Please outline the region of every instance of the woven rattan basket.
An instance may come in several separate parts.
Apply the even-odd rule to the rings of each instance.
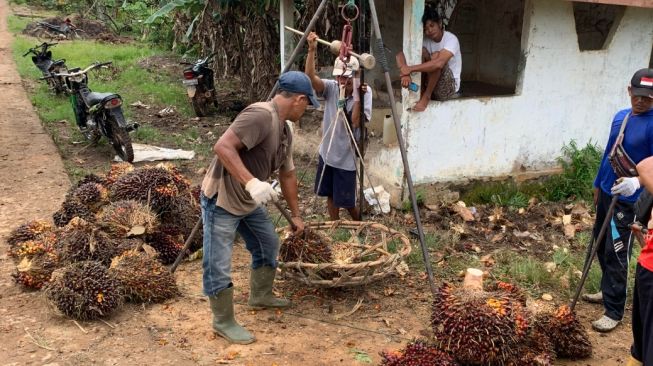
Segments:
[[[411,244],[408,238],[403,234],[378,223],[370,222],[338,221],[316,223],[306,223],[305,227],[309,230],[320,233],[321,237],[333,237],[337,230],[341,231],[346,230],[351,234],[350,238],[346,243],[338,242],[340,246],[348,246],[352,248],[352,263],[311,263],[303,262],[301,258],[296,261],[279,262],[279,267],[283,276],[307,285],[318,287],[344,287],[364,285],[386,277],[395,273],[404,274],[409,270],[403,259],[411,253]],[[362,243],[357,239],[362,237],[366,238]]]

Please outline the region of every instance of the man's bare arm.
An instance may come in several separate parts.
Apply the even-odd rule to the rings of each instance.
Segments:
[[[301,219],[298,204],[298,187],[296,174],[296,170],[288,171],[279,171],[279,180],[282,193],[290,209],[293,222],[297,228],[297,231],[302,231],[304,228],[303,220]]]
[[[400,68],[401,75],[403,76],[408,75],[413,72],[426,72],[428,73],[443,69],[444,67],[453,56],[451,52],[445,49],[441,50],[441,51],[434,53],[432,59],[426,62],[417,65],[411,66],[404,66]]]
[[[227,130],[215,144],[213,150],[219,158],[222,164],[229,173],[237,179],[240,183],[245,184],[254,177],[244,165],[238,151],[245,147],[236,134],[228,128]]]
[[[317,75],[315,69],[315,58],[317,46],[317,42],[318,36],[314,32],[310,32],[307,38],[308,51],[305,63],[305,72],[308,76],[311,81],[313,89],[315,90],[315,92],[321,95],[324,89],[324,84],[322,80]]]

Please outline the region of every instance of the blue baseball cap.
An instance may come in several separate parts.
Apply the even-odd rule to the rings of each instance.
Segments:
[[[313,107],[318,108],[320,105],[319,101],[315,97],[310,79],[305,73],[298,71],[288,71],[280,76],[278,81],[279,83],[279,90],[300,94],[304,94],[309,100]]]

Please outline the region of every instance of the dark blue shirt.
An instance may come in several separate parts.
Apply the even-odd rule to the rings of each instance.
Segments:
[[[653,109],[638,115],[631,115],[625,128],[623,143],[625,150],[632,160],[637,163],[646,158],[653,155]],[[615,142],[623,121],[626,116],[633,109],[627,109],[618,112],[613,119],[608,142],[606,146],[599,170],[594,182],[594,187],[598,187],[604,192],[611,196],[611,188],[614,184],[617,178],[608,160],[608,155]],[[621,201],[635,202],[642,190],[642,187],[629,197],[620,197]]]

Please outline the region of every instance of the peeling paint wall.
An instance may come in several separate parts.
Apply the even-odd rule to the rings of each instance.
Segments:
[[[459,99],[442,102],[432,101],[425,112],[419,113],[404,112],[402,116],[402,131],[407,143],[409,161],[413,178],[416,183],[459,180],[465,178],[508,175],[517,171],[539,170],[553,166],[562,146],[574,138],[581,147],[591,140],[603,146],[606,142],[611,119],[616,111],[629,106],[626,89],[633,72],[649,62],[653,45],[653,9],[627,8],[605,50],[580,52],[578,44],[572,2],[558,0],[526,0],[522,41],[524,62],[522,73],[518,77],[516,96]],[[404,48],[409,64],[418,61],[421,48],[421,16],[424,4],[423,0],[404,0]],[[399,186],[402,173],[398,149],[393,148],[370,158],[369,166],[375,176],[382,177],[384,182]],[[414,104],[419,95],[403,90],[404,107]]]

